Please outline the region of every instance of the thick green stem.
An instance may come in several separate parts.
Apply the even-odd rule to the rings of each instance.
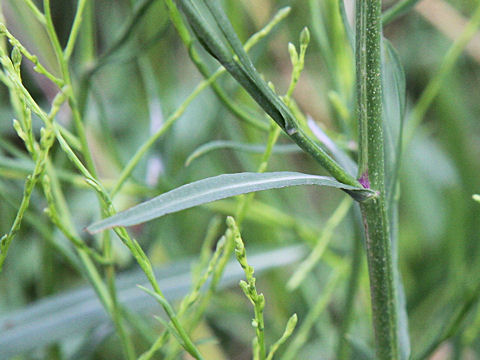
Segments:
[[[387,215],[383,196],[371,200],[361,205],[366,235],[366,245],[370,282],[372,309],[373,321],[376,343],[376,351],[378,359],[398,359],[398,351],[397,322],[395,290],[393,284],[393,268]]]
[[[389,220],[386,209],[385,187],[384,146],[382,109],[381,40],[382,29],[381,12],[381,0],[356,0],[356,51],[357,91],[360,153],[359,158],[359,180],[364,187],[373,189],[378,195],[360,205],[362,213],[366,236],[366,247],[370,281],[373,321],[375,335],[377,359],[399,359],[399,351],[397,329],[396,299],[394,284],[394,277],[390,237]]]

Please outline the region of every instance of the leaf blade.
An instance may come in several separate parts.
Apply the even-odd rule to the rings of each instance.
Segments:
[[[95,233],[118,226],[129,226],[139,224],[160,217],[164,215],[225,198],[252,192],[301,185],[313,185],[326,186],[341,189],[364,199],[373,195],[373,191],[343,184],[329,177],[290,172],[248,173],[225,174],[197,181],[177,188],[108,218],[104,219],[89,226],[86,230],[91,233]]]

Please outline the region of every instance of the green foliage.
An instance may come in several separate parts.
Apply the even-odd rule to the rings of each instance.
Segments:
[[[0,7],[0,198],[0,358],[22,359],[177,359],[189,356],[198,359],[228,359],[252,353],[254,359],[382,358],[425,359],[438,351],[449,358],[479,357],[480,323],[478,273],[480,268],[478,206],[480,182],[478,104],[479,63],[468,44],[480,27],[479,1],[466,0],[443,8],[444,25],[459,17],[465,26],[457,35],[447,26],[436,29],[414,8],[416,0],[401,0],[381,13],[381,1],[357,1],[357,25],[350,24],[355,13],[340,0],[287,1],[251,0],[125,0],[114,2],[103,0],[3,0]]]

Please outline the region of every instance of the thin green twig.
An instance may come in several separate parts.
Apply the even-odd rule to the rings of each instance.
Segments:
[[[38,8],[35,3],[31,0],[23,0],[33,13],[36,18],[40,23],[44,25],[46,24],[46,20],[44,15]]]
[[[39,61],[37,56],[30,53],[7,29],[4,24],[0,23],[0,35],[5,35],[12,46],[17,48],[21,51],[22,55],[29,60],[34,64],[34,70],[39,73],[46,77],[54,83],[61,89],[64,85],[64,81],[53,74],[46,69]]]
[[[76,41],[78,34],[80,30],[83,18],[84,9],[89,0],[79,0],[76,13],[74,19],[68,40],[63,55],[64,61],[68,61],[72,54]]]
[[[227,217],[227,223],[228,227],[231,232],[235,242],[235,252],[237,260],[243,268],[246,277],[246,281],[240,281],[240,285],[246,297],[250,300],[254,307],[255,316],[252,322],[252,325],[255,329],[256,337],[253,343],[254,359],[262,360],[266,360],[265,334],[264,323],[264,315],[265,299],[263,294],[257,292],[256,285],[256,279],[254,276],[254,269],[248,264],[245,247],[238,227],[233,217]]]
[[[59,64],[62,72],[62,77],[66,87],[67,88],[68,102],[72,111],[73,118],[76,130],[81,144],[82,154],[85,159],[88,169],[96,177],[96,172],[94,162],[89,148],[84,125],[79,109],[77,105],[77,100],[73,92],[72,83],[67,59],[66,59],[55,29],[52,18],[50,6],[50,0],[44,0],[44,7],[46,22],[46,26],[47,32],[52,44]],[[84,7],[78,7],[76,12],[82,11]],[[73,45],[73,39],[72,41],[72,47]]]

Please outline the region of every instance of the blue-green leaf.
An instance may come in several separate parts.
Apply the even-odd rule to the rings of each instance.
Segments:
[[[131,226],[157,218],[167,214],[179,211],[203,204],[237,195],[270,189],[301,185],[317,185],[343,189],[360,201],[373,195],[372,191],[343,184],[330,177],[291,172],[250,173],[225,174],[205,179],[179,187],[125,211],[90,225],[87,229],[90,233],[95,233],[118,226]]]

